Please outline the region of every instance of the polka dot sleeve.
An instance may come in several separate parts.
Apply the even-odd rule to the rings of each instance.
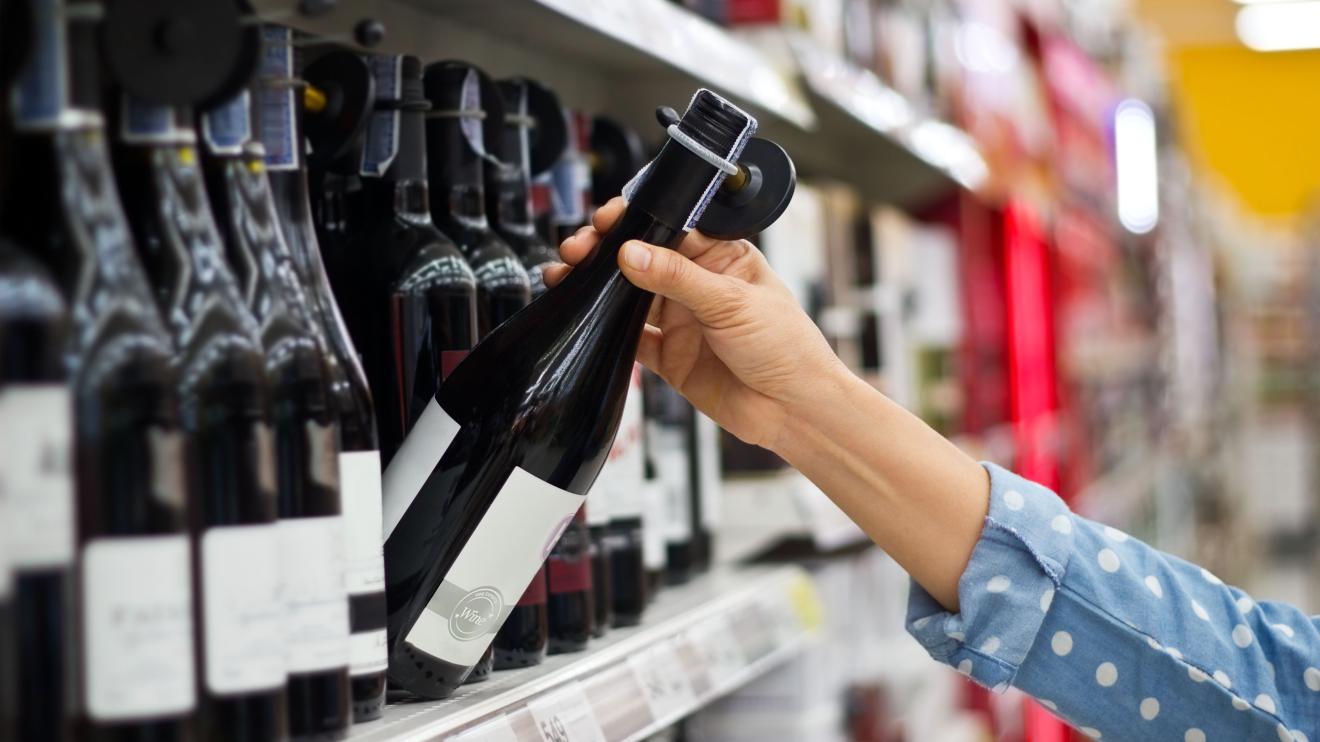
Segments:
[[[951,615],[914,582],[909,600],[908,629],[931,655],[995,691],[1016,685],[1085,734],[1101,739],[1262,740],[1320,740],[1320,631],[1315,620],[1289,605],[1258,602],[1203,569],[1156,550],[1122,532],[1075,516],[1053,492],[990,464],[991,503],[982,534],[959,585],[961,613]]]

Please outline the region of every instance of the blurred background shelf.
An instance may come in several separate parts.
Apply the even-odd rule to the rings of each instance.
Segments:
[[[424,59],[463,59],[479,65],[498,78],[535,70],[536,77],[556,90],[567,105],[606,113],[652,138],[659,132],[652,116],[657,100],[680,108],[698,85],[729,95],[759,118],[763,135],[781,142],[792,154],[802,177],[829,177],[852,185],[868,198],[910,207],[920,207],[958,188],[979,189],[988,176],[985,163],[967,133],[921,114],[901,95],[874,76],[799,33],[774,27],[748,31],[727,31],[687,9],[664,0],[597,2],[593,0],[340,0],[324,12],[310,17],[294,13],[289,0],[256,0],[260,16],[352,45],[348,29],[367,16],[385,24],[386,37],[373,51],[416,54]]]
[[[821,608],[811,576],[798,566],[715,569],[686,585],[662,591],[640,627],[613,630],[605,638],[594,642],[588,652],[551,656],[539,667],[496,673],[485,683],[463,686],[453,698],[437,702],[391,703],[382,720],[354,727],[351,742],[425,742],[436,740],[527,742],[620,742],[643,739],[774,668],[806,647],[821,626]]]

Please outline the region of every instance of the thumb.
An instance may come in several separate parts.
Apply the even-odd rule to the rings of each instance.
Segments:
[[[677,302],[690,310],[703,325],[714,326],[725,324],[740,311],[744,304],[744,287],[730,277],[712,272],[696,264],[676,251],[654,246],[635,239],[623,244],[619,254],[619,266],[628,280],[638,287]]]

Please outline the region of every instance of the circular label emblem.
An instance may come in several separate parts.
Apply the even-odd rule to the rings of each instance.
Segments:
[[[502,611],[504,602],[500,592],[492,587],[480,587],[471,591],[457,602],[448,622],[448,626],[452,636],[461,641],[472,640],[487,633]]]

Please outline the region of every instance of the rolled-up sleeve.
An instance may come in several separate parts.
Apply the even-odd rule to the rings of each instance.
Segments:
[[[915,582],[909,600],[908,629],[932,656],[997,692],[1014,685],[1039,699],[1044,706],[1095,739],[1254,740],[1320,740],[1320,633],[1314,620],[1295,608],[1277,603],[1259,603],[1203,569],[1159,551],[1122,532],[1076,516],[1049,490],[990,464],[991,502],[981,535],[959,584],[960,613],[947,612]]]

